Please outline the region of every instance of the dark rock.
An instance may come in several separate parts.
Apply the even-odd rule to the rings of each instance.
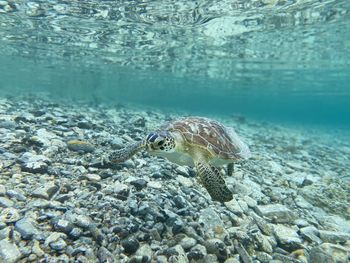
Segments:
[[[28,240],[26,239],[31,239],[33,236],[38,234],[39,232],[33,225],[31,221],[27,218],[24,218],[16,222],[15,226],[15,230],[20,233],[22,238]]]
[[[173,200],[175,203],[176,207],[180,209],[186,207],[187,207],[186,199],[180,195],[176,195]]]
[[[90,129],[92,128],[92,124],[86,121],[82,121],[78,122],[77,126],[82,129]]]
[[[184,231],[184,224],[182,220],[178,219],[173,223],[172,229],[172,233],[175,235],[180,233]]]
[[[42,155],[36,155],[29,152],[27,152],[23,154],[19,160],[21,163],[21,170],[26,172],[33,173],[40,173],[42,174],[47,172],[48,170],[48,163],[50,163],[49,159]]]
[[[121,244],[124,249],[126,253],[131,254],[132,254],[136,252],[140,245],[137,239],[133,237],[129,237],[121,241]]]
[[[62,219],[58,217],[57,217],[53,219],[52,222],[53,225],[55,230],[59,232],[64,232],[62,233],[68,234],[72,231],[73,227],[71,223],[69,221]]]
[[[147,186],[147,182],[143,179],[136,179],[138,180],[131,181],[130,184],[134,186],[135,186],[135,188],[139,191],[146,187]]]

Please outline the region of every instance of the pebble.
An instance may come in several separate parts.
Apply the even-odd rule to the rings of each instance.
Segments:
[[[5,239],[1,240],[0,241],[0,262],[13,263],[17,262],[21,257],[22,255],[16,244],[13,243]]]
[[[161,189],[163,186],[160,182],[156,181],[149,181],[148,183],[148,187],[156,189]]]
[[[0,197],[5,195],[6,193],[6,189],[4,185],[0,184]]]
[[[14,198],[19,201],[26,201],[26,197],[21,193],[14,190],[8,190],[6,193],[9,197]]]
[[[136,179],[138,180],[131,181],[130,184],[134,186],[136,189],[136,190],[140,191],[141,190],[147,186],[147,181],[143,179]]]
[[[39,241],[35,240],[33,241],[32,252],[39,257],[43,257],[45,253],[41,248],[40,245]]]
[[[101,180],[101,177],[99,175],[95,174],[85,174],[87,175],[83,175],[79,177],[79,179],[86,180],[93,182],[97,182]]]
[[[121,241],[121,244],[124,249],[125,252],[129,254],[132,254],[136,252],[140,245],[136,238],[132,237],[130,237]]]
[[[126,200],[129,194],[129,190],[130,192],[128,185],[121,183],[117,181],[117,183],[116,181],[113,188],[115,195],[116,193],[117,198],[121,200]]]
[[[88,228],[91,223],[92,223],[92,219],[88,216],[84,215],[77,215],[75,216],[74,217],[74,223],[78,226],[84,228]]]
[[[198,223],[201,225],[206,236],[211,237],[213,238],[217,236],[219,231],[224,229],[224,224],[219,215],[214,209],[209,207],[209,208],[204,209],[200,212],[198,220]]]
[[[68,234],[72,231],[73,227],[72,224],[68,221],[63,219],[57,218],[56,217],[53,221],[53,225],[55,230],[61,232],[66,233],[64,234]]]
[[[346,248],[339,245],[332,244],[328,243],[324,243],[320,245],[312,248],[309,254],[310,263],[333,262],[345,263],[349,262],[348,260],[349,252]]]
[[[257,206],[257,213],[262,216],[266,217],[273,221],[277,223],[291,223],[296,219],[296,215],[289,209],[285,206],[280,204],[272,204],[268,205],[263,205]]]
[[[11,200],[5,197],[0,197],[0,207],[7,208],[14,206],[14,202]]]
[[[189,172],[187,168],[183,166],[177,166],[175,170],[178,174],[183,175],[181,176],[189,177]]]
[[[185,237],[180,241],[179,245],[180,244],[186,252],[188,250],[190,249],[196,245],[197,243],[197,241],[193,238],[189,237]]]
[[[50,184],[49,185],[41,187],[36,188],[32,193],[31,195],[34,197],[38,198],[42,198],[47,200],[51,199],[51,198],[59,189],[58,185]]]
[[[153,252],[151,247],[147,244],[142,244],[137,250],[135,254],[138,256],[140,256],[142,258],[142,262],[151,262],[153,256]]]
[[[0,213],[0,222],[9,223],[13,223],[19,220],[20,219],[20,215],[18,210],[14,208],[8,207],[3,209],[2,210]]]
[[[319,235],[321,240],[327,243],[335,243],[333,244],[340,243],[344,243],[348,241],[350,241],[350,233],[337,232],[333,231],[319,230]]]
[[[296,231],[296,230],[280,224],[276,224],[278,225],[273,225],[274,233],[281,247],[289,251],[293,251],[297,249],[302,248],[302,242]]]
[[[22,171],[36,174],[37,173],[43,174],[47,172],[49,167],[48,164],[50,161],[46,156],[42,155],[36,155],[29,152],[26,152],[21,156],[20,161],[22,162],[21,167]]]
[[[99,260],[99,262],[106,262],[111,263],[115,262],[115,257],[109,250],[104,247],[100,247],[98,250],[97,256]]]
[[[58,232],[51,232],[51,234],[45,239],[45,243],[44,244],[46,247],[49,246],[50,243],[58,241],[61,238],[65,238],[67,237],[66,234]]]
[[[50,246],[53,250],[60,251],[61,251],[66,248],[67,244],[66,243],[63,239],[59,239],[56,241],[50,242]]]
[[[189,178],[185,177],[181,175],[177,175],[177,179],[176,177],[177,180],[182,186],[190,188],[193,187],[193,183],[194,184],[192,180]]]
[[[319,231],[316,227],[312,226],[308,226],[304,227],[299,230],[301,237],[302,237],[306,240],[310,242],[316,243],[317,244],[321,244],[322,242],[322,241],[319,237]]]
[[[87,153],[95,152],[94,151],[95,149],[93,145],[87,142],[79,140],[71,140],[67,142],[68,149],[72,151]]]
[[[15,223],[15,230],[20,233],[22,238],[26,240],[31,239],[33,239],[31,238],[39,233],[38,229],[32,224],[32,222],[27,218],[23,218]]]

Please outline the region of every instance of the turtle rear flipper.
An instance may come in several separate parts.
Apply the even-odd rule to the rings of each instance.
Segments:
[[[232,193],[228,188],[218,169],[214,167],[210,167],[207,163],[203,161],[198,161],[200,162],[196,162],[196,167],[199,177],[200,183],[205,187],[212,198],[213,200],[221,202],[227,202],[233,199]]]
[[[144,140],[130,144],[123,148],[119,150],[115,151],[110,155],[108,157],[108,161],[114,163],[121,163],[129,159],[138,152],[144,148],[145,148],[145,144],[146,145]]]

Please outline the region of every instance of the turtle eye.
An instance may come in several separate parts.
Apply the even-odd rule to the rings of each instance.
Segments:
[[[151,142],[154,142],[155,140],[158,136],[157,134],[150,133],[152,134],[148,135],[147,140]]]
[[[164,141],[165,140],[162,140],[158,142],[159,147],[160,146],[163,145]]]

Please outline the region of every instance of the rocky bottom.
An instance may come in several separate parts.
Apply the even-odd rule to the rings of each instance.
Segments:
[[[320,134],[249,121],[241,117],[232,117],[218,120],[229,126],[233,126],[250,146],[253,154],[251,159],[235,165],[233,176],[224,178],[234,194],[234,200],[223,204],[211,200],[205,189],[200,186],[196,179],[196,173],[192,168],[178,166],[160,158],[153,157],[146,153],[141,153],[122,164],[113,166],[101,164],[103,157],[127,143],[141,138],[149,131],[178,115],[127,108],[120,105],[114,107],[72,103],[57,103],[37,97],[0,98],[0,262],[160,262],[224,262],[228,263],[327,262],[349,262],[350,240],[350,195],[349,172],[350,154],[349,141],[345,142],[340,137],[328,138]]]

